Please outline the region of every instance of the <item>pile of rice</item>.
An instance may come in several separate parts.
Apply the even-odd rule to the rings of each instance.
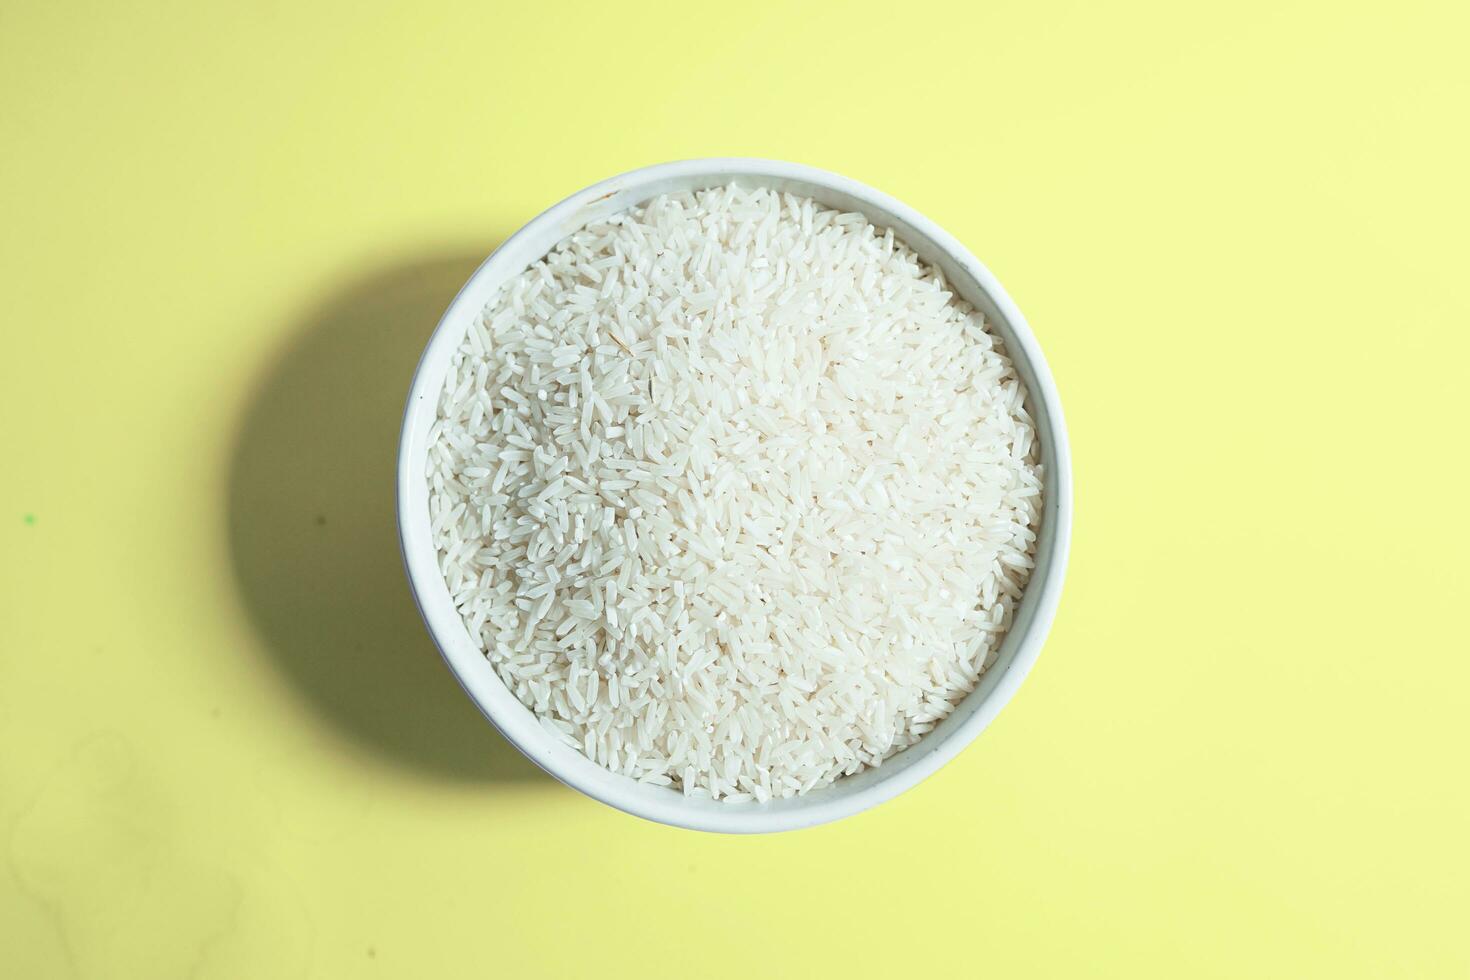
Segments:
[[[505,683],[553,735],[612,771],[726,801],[793,796],[878,763],[930,731],[975,684],[1007,628],[1032,564],[1043,482],[1022,383],[980,314],[954,296],[939,273],[860,214],[840,213],[799,197],[733,186],[661,197],[578,231],[500,290],[456,352],[429,443],[430,518],[445,580],[467,626]]]

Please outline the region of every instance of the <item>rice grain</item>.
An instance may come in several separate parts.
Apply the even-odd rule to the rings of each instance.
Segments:
[[[468,629],[505,683],[555,737],[615,772],[692,795],[761,801],[800,794],[881,762],[931,731],[975,685],[1004,636],[1032,566],[1044,482],[1023,384],[985,320],[889,231],[793,195],[729,186],[662,197],[581,229],[505,285],[468,331],[447,376],[428,457],[431,526],[445,581]]]

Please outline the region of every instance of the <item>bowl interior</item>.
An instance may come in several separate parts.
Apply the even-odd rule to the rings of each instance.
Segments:
[[[865,809],[912,786],[956,754],[986,726],[1017,687],[1037,655],[1057,604],[1070,527],[1070,464],[1060,410],[1051,376],[1024,319],[994,278],[957,242],[918,213],[860,184],[822,171],[773,161],[721,159],[661,165],[619,176],[577,193],[534,219],[485,261],[453,301],[427,347],[414,379],[406,412],[398,475],[400,535],[411,584],[431,634],[465,690],[504,736],[555,777],[600,800],[643,817],[690,828],[728,832],[781,830],[816,824]],[[643,784],[606,770],[548,735],[533,714],[505,687],[463,624],[440,573],[430,532],[425,472],[429,434],[450,360],[472,322],[503,284],[579,228],[661,194],[720,186],[731,181],[796,193],[833,208],[862,212],[878,227],[889,227],[927,262],[941,269],[956,292],[982,312],[1004,344],[1027,388],[1029,409],[1036,425],[1045,482],[1036,564],[1011,628],[978,685],[945,720],[913,746],[872,768],[800,797],[761,804],[689,799],[677,790]]]

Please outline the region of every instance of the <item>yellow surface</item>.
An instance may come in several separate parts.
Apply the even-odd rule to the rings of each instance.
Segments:
[[[0,977],[390,977],[1463,977],[1470,975],[1466,629],[1467,194],[1470,10],[1463,3],[1035,4],[872,5],[519,3],[81,3],[8,0],[0,25]],[[706,836],[644,824],[539,777],[478,719],[426,641],[403,585],[392,532],[390,472],[399,407],[419,347],[455,287],[497,242],[543,207],[596,179],[648,162],[725,153],[790,158],[851,174],[923,210],[973,247],[1025,309],[1055,369],[1076,446],[1077,528],[1070,578],[1052,639],[1024,691],[972,749],[907,796],[838,825],[760,840]]]

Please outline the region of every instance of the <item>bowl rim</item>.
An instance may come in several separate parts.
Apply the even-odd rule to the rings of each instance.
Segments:
[[[499,733],[555,779],[599,801],[639,817],[683,828],[726,833],[772,832],[816,825],[861,812],[909,789],[951,760],[984,730],[1014,694],[1035,663],[1055,615],[1065,575],[1072,529],[1072,459],[1060,400],[1049,367],[1023,315],[995,277],[960,242],[922,214],[886,194],[847,177],[805,165],[759,158],[713,157],[654,164],[611,177],[572,194],[530,220],[492,252],[463,285],[438,322],[415,369],[408,394],[398,450],[395,509],[400,547],[411,591],[433,642],[462,688]],[[464,332],[455,327],[480,311],[485,296],[548,250],[522,262],[528,243],[557,231],[554,242],[599,216],[599,207],[611,214],[663,192],[655,185],[684,182],[692,186],[713,186],[741,179],[768,186],[821,189],[823,196],[865,213],[876,226],[889,227],[927,261],[940,266],[957,292],[988,315],[1025,384],[1046,468],[1036,562],[1012,626],[981,682],[940,725],[882,764],[805,795],[766,803],[731,803],[694,798],[611,772],[552,737],[500,679],[466,629],[443,580],[427,519],[426,434],[436,416],[444,373],[430,366],[447,363]]]

